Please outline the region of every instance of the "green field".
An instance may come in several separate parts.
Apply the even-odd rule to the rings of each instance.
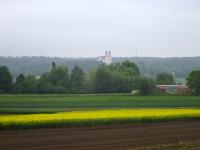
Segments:
[[[0,129],[19,129],[47,127],[74,126],[99,125],[116,124],[123,124],[140,122],[170,121],[168,120],[181,120],[200,119],[200,97],[186,96],[134,96],[126,94],[97,94],[99,95],[91,94],[81,95],[0,95]]]
[[[140,108],[172,108],[170,107],[177,108],[187,108],[187,107],[191,108],[196,107],[194,108],[200,107],[200,97],[184,96],[134,96],[126,94],[106,94],[108,95],[102,94],[97,95],[91,94],[87,94],[83,95],[0,95],[0,112],[3,113],[44,113],[70,111],[74,110],[97,109],[119,109],[123,108],[127,109]]]

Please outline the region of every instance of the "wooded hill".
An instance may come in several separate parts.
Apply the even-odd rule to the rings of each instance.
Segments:
[[[69,70],[70,70],[76,65],[78,65],[86,72],[93,68],[96,68],[102,62],[98,62],[96,58],[69,58],[49,57],[45,57],[36,56],[32,57],[0,57],[0,65],[6,65],[10,70],[14,77],[18,76],[21,72],[22,73],[26,75],[32,74],[33,75],[38,75],[42,74],[42,73],[50,70],[52,62],[54,62],[59,65],[60,64],[68,66]],[[200,57],[178,57],[166,58],[146,57],[114,57],[112,62],[120,62],[126,60],[134,61],[139,67],[142,76],[155,77],[158,73],[162,72],[175,73],[176,77],[187,77],[187,76],[191,71],[196,69],[200,69]]]

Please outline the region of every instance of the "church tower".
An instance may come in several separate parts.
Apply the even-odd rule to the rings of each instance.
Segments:
[[[106,63],[108,65],[112,63],[112,58],[110,49],[108,52],[106,49],[105,54],[105,56],[100,56],[96,59],[99,61]]]
[[[112,58],[110,50],[108,52],[106,49],[104,62],[109,65],[110,64],[112,63]]]

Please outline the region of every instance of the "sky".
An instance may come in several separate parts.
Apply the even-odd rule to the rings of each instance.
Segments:
[[[0,56],[35,56],[80,57],[94,57],[104,55],[105,50],[110,50],[113,56],[120,57],[147,56],[145,57],[175,57],[200,56],[200,0],[0,0]]]

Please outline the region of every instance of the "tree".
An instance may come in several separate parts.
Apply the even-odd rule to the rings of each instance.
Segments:
[[[140,74],[139,69],[135,63],[127,60],[121,63],[118,63],[112,64],[108,66],[108,69],[112,77],[112,92],[120,92],[124,93],[130,92],[135,89],[137,88],[137,80]]]
[[[135,76],[139,76],[140,74],[140,72],[138,66],[133,62],[131,62],[127,60],[125,60],[125,61],[121,63],[122,67],[122,69],[124,72],[125,74],[126,72],[126,75],[131,77]]]
[[[138,79],[140,75],[139,69],[135,63],[133,62],[127,61],[123,61],[125,62],[110,64],[112,65],[105,65],[103,64],[99,66],[95,72],[90,73],[89,80],[87,80],[90,88],[93,92],[98,93],[117,93],[115,92],[125,93],[130,92],[135,89],[138,88]]]
[[[71,88],[72,92],[83,92],[84,90],[84,81],[85,83],[84,77],[84,73],[82,69],[78,66],[75,66],[72,70],[70,81],[71,81]]]
[[[26,86],[25,93],[37,93],[38,81],[35,76],[31,75],[29,75],[26,77],[25,84],[25,88]]]
[[[56,68],[56,63],[54,62],[52,62],[52,68]]]
[[[93,93],[95,91],[94,88],[95,84],[94,86],[95,83],[96,69],[94,68],[92,69],[88,72],[87,73],[85,77],[86,77],[86,91],[90,93]]]
[[[187,79],[187,84],[192,94],[196,95],[200,95],[200,70],[197,70],[193,71],[190,73],[188,78]]]
[[[22,74],[20,74],[20,75],[16,77],[16,82],[14,83],[19,83],[25,81],[25,76]]]
[[[112,91],[111,88],[112,81],[112,77],[106,66],[106,65],[103,64],[99,66],[96,72],[93,86],[94,92],[99,93],[110,93]]]
[[[61,66],[57,66],[53,61],[52,66],[52,70],[51,68],[50,72],[46,72],[42,74],[39,80],[38,87],[38,91],[41,93],[65,93],[70,91],[70,85],[69,72],[67,67]]]
[[[13,79],[11,74],[9,70],[6,66],[0,66],[0,91],[4,93],[10,93],[12,91],[13,83]]]
[[[151,79],[145,78],[141,78],[139,88],[139,94],[142,95],[148,95],[152,94],[155,88],[155,85],[153,80]]]
[[[174,79],[172,74],[166,73],[159,73],[156,78],[157,85],[158,84],[163,85],[170,85],[175,83]]]
[[[36,90],[40,93],[54,93],[54,89],[53,86],[50,81],[50,77],[49,72],[46,72],[42,74],[39,79],[38,84],[38,90]]]
[[[49,73],[49,77],[50,83],[54,86],[62,86],[68,89],[68,91],[70,87],[69,80],[69,72],[67,67],[59,66],[55,66],[57,67],[52,67],[51,71]]]
[[[15,92],[18,93],[37,93],[38,91],[38,82],[39,82],[37,78],[34,76],[33,75],[29,75],[26,77],[22,74],[20,74],[16,79],[16,81],[14,85],[15,89]]]
[[[17,93],[24,93],[26,89],[26,85],[25,81],[26,79],[24,75],[22,74],[20,74],[20,75],[16,77],[16,81],[14,85],[14,91]]]

